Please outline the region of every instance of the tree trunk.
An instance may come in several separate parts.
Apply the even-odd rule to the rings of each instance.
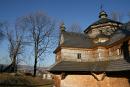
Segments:
[[[35,77],[36,76],[37,66],[37,57],[35,55],[34,67],[34,72],[33,76]]]
[[[17,68],[16,59],[16,57],[12,63],[12,72],[17,72]]]
[[[34,68],[34,73],[33,75],[35,78],[37,69],[37,64],[38,52],[37,54],[38,47],[36,41],[35,43],[35,49],[34,47],[35,51],[35,55]]]

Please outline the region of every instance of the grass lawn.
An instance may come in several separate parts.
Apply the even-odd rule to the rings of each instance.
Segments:
[[[0,87],[52,87],[53,83],[53,81],[51,80],[46,80],[39,77],[26,76],[26,75],[11,73],[0,73]]]

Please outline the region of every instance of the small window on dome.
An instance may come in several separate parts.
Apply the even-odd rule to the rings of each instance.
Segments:
[[[99,38],[99,42],[102,43],[106,42],[108,39],[106,38]]]

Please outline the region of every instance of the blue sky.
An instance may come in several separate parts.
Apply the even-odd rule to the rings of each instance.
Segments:
[[[41,11],[41,10],[47,13],[48,15],[57,20],[59,20],[66,21],[64,22],[68,25],[74,22],[76,22],[80,23],[83,28],[90,24],[96,20],[97,20],[99,11],[100,11],[100,5],[102,4],[104,9],[105,9],[107,13],[113,12],[113,11],[121,13],[124,15],[128,15],[127,14],[130,10],[130,0],[0,0],[0,11],[1,11],[0,15],[0,19],[4,20],[15,21],[16,18],[30,13],[33,12],[37,11]]]
[[[4,21],[8,21],[8,22],[13,24],[18,17],[26,15],[30,13],[38,11],[42,11],[46,13],[51,17],[58,22],[60,21],[64,21],[66,25],[67,26],[68,26],[74,23],[79,23],[79,24],[83,30],[92,23],[97,20],[98,20],[98,16],[100,9],[101,4],[103,5],[103,9],[108,13],[108,15],[112,12],[117,12],[122,14],[123,16],[123,22],[127,22],[128,20],[128,12],[130,12],[130,0],[0,0],[0,20]],[[5,48],[7,49],[9,48],[2,44],[1,43],[0,50],[0,61],[2,60],[3,56],[5,57],[8,56],[3,54],[6,54]],[[51,58],[46,60],[47,65],[48,64],[50,64],[54,63],[54,56],[50,56]]]

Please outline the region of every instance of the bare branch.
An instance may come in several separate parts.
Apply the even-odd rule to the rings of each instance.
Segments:
[[[123,19],[123,14],[116,12],[111,12],[111,19],[116,21],[120,21],[120,23]]]
[[[82,32],[80,25],[77,23],[73,23],[68,29],[68,31],[73,32]]]
[[[50,39],[49,39],[51,35],[54,28],[53,28],[54,26],[51,20],[45,13],[41,12],[38,12],[34,13],[30,14],[32,15],[28,15],[22,18],[20,21],[22,23],[21,26],[23,27],[20,27],[26,29],[28,36],[29,38],[30,36],[30,41],[28,42],[32,42],[34,51],[34,61],[35,59],[34,66],[34,77],[36,74],[37,64],[38,60],[41,56],[47,49],[50,41]]]
[[[22,54],[23,53],[22,50],[24,46],[23,47],[22,41],[23,43],[24,31],[19,29],[18,27],[17,29],[18,23],[17,26],[16,25],[14,29],[7,29],[6,34],[9,45],[9,53],[11,61],[10,67],[14,68],[13,69],[12,68],[13,72],[17,71],[17,66],[18,56]]]

